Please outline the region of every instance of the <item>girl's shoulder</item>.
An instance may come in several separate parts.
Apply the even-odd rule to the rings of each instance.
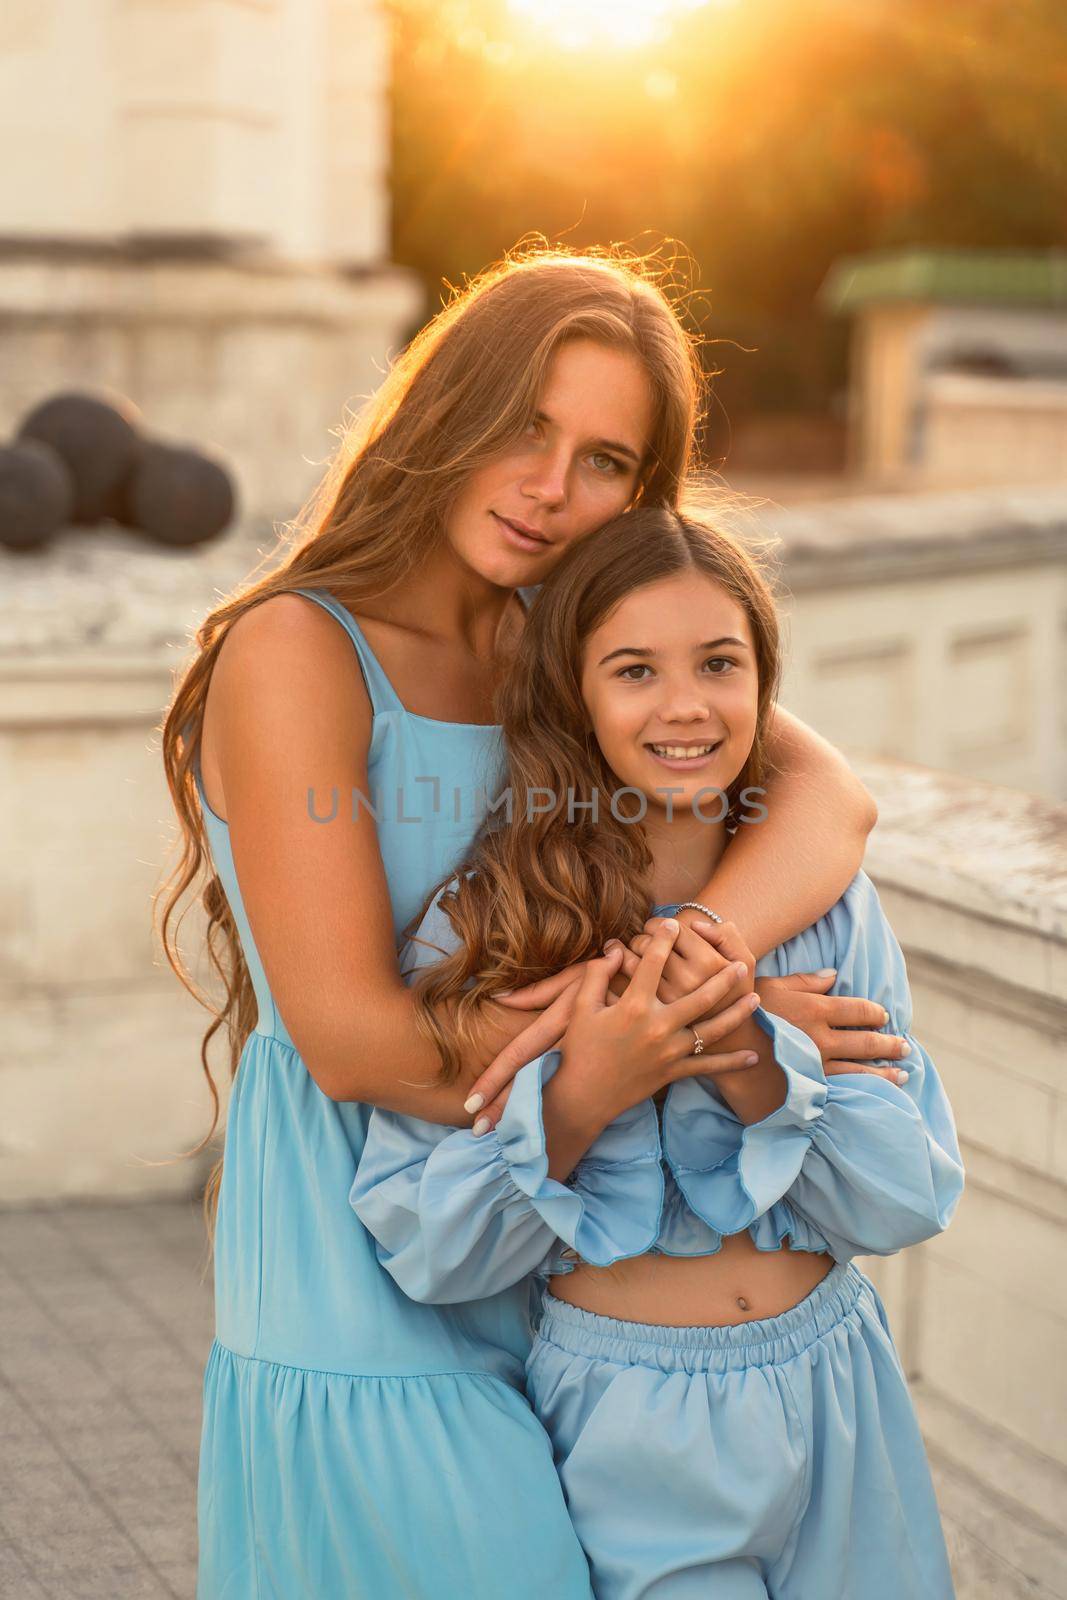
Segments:
[[[443,898],[459,886],[461,875],[458,870],[441,883],[429,901],[418,925],[413,934],[405,940],[400,953],[400,967],[402,976],[409,976],[451,954],[459,947],[459,939],[442,902]],[[462,875],[470,877],[474,869],[466,869]]]
[[[780,944],[757,963],[756,976],[777,976],[832,967],[838,972],[833,992],[874,997],[873,989],[907,984],[902,951],[886,916],[875,885],[867,873],[861,868],[832,907],[808,928]]]

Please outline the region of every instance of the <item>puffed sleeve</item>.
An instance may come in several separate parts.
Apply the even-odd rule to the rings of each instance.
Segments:
[[[744,1125],[708,1083],[685,1079],[672,1088],[665,1130],[665,1150],[691,1208],[725,1234],[742,1231],[781,1200],[820,1231],[838,1261],[860,1253],[888,1254],[945,1229],[962,1193],[963,1171],[951,1108],[930,1056],[911,1033],[912,1009],[903,955],[870,879],[861,870],[833,909],[813,928],[803,959],[782,967],[799,971],[817,949],[821,963],[838,968],[833,993],[866,997],[881,1003],[889,1014],[888,1030],[907,1038],[911,1053],[896,1063],[909,1074],[902,1087],[869,1073],[825,1075],[818,1050],[804,1033],[761,1007],[753,1016],[771,1038],[776,1059],[786,1078],[785,1102],[760,1122]]]
[[[646,1249],[656,1236],[663,1189],[656,1118],[651,1102],[633,1109],[602,1132],[567,1185],[549,1178],[542,1108],[543,1088],[561,1063],[561,1052],[552,1049],[524,1066],[516,1076],[500,1124],[482,1136],[374,1107],[369,1119],[366,1140],[349,1197],[354,1211],[375,1239],[379,1261],[411,1299],[437,1303],[463,1302],[499,1293],[532,1272],[543,1271],[565,1246],[598,1266]],[[445,915],[431,909],[419,930],[423,950],[448,950],[456,938]],[[400,965],[408,976],[428,961],[422,952]]]

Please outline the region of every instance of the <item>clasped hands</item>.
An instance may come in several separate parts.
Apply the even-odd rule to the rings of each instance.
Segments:
[[[496,1013],[503,1029],[512,1035],[472,1085],[465,1108],[477,1117],[473,1131],[484,1134],[500,1120],[514,1075],[526,1064],[582,1026],[581,1011],[592,1028],[594,1012],[617,1005],[633,986],[635,1012],[640,986],[653,984],[664,1031],[683,1001],[714,979],[707,1013],[687,1018],[684,1026],[705,1038],[705,1053],[678,1062],[677,1069],[663,1073],[663,1083],[683,1074],[744,1070],[736,1030],[758,1004],[807,1033],[819,1050],[826,1075],[865,1072],[900,1082],[900,1070],[884,1063],[907,1053],[907,1041],[881,1030],[890,1020],[882,1005],[867,999],[829,994],[837,973],[832,969],[759,978],[756,999],[743,1003],[754,991],[755,959],[733,923],[716,923],[697,916],[687,923],[676,917],[677,934],[665,933],[665,917],[651,917],[628,947],[610,940],[602,957],[573,964],[550,977],[497,998]],[[674,1056],[695,1048],[695,1037],[689,1047],[674,1044]],[[655,1027],[645,1005],[643,1023]]]

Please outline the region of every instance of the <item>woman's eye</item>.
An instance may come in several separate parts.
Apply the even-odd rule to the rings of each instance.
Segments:
[[[728,658],[708,658],[704,665],[717,664],[722,668],[729,669],[735,664]],[[712,675],[724,675],[723,671]]]
[[[602,452],[594,452],[589,459],[594,463],[597,472],[604,473],[618,472],[622,470],[621,463],[613,457]]]

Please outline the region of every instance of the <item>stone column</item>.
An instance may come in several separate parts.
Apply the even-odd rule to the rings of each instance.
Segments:
[[[0,167],[0,429],[9,429],[30,404],[59,388],[111,386],[141,406],[150,429],[221,449],[237,469],[243,507],[251,516],[273,520],[291,516],[314,482],[343,410],[370,392],[422,309],[416,283],[388,261],[387,120],[388,53],[384,18],[377,0],[95,0],[11,0],[0,23],[0,124],[21,156]]]

